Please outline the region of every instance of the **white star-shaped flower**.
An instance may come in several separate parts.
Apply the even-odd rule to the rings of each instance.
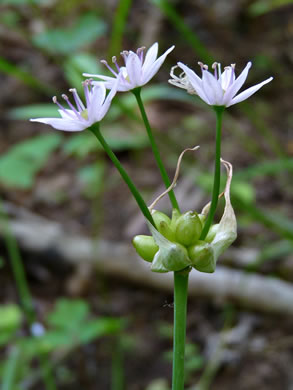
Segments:
[[[202,76],[201,78],[192,70],[187,66],[180,62],[178,62],[176,66],[172,68],[170,74],[172,78],[168,82],[180,88],[186,89],[189,94],[196,94],[204,101],[208,104],[214,106],[219,106],[228,107],[245,100],[255,93],[264,85],[270,82],[274,77],[271,77],[262,82],[247,89],[237,95],[246,80],[250,68],[252,64],[249,62],[241,73],[236,79],[235,74],[235,64],[225,67],[224,72],[221,72],[221,66],[218,62],[213,64],[214,74],[208,71],[208,66],[199,62],[202,72]],[[174,70],[178,67],[184,71],[178,76],[175,75]]]
[[[144,59],[144,47],[137,49],[136,54],[132,51],[123,51],[121,55],[126,66],[119,67],[116,57],[111,58],[116,67],[116,70],[112,69],[105,60],[100,61],[110,70],[114,77],[84,73],[83,76],[98,78],[105,82],[106,88],[111,89],[116,81],[118,76],[121,75],[119,85],[118,83],[117,91],[128,91],[142,86],[149,82],[158,71],[169,53],[173,50],[175,46],[170,47],[167,51],[158,58],[157,59],[158,51],[158,44],[156,41],[149,49],[146,54]]]
[[[66,131],[82,131],[89,127],[93,124],[102,120],[106,114],[110,107],[111,102],[116,93],[119,80],[118,79],[107,96],[106,95],[106,89],[104,83],[99,82],[96,86],[92,86],[92,80],[87,80],[83,82],[84,92],[86,102],[85,106],[77,93],[76,89],[70,89],[74,99],[75,105],[71,103],[67,95],[63,94],[62,96],[68,105],[69,109],[63,107],[58,101],[56,97],[53,97],[53,102],[58,105],[61,118],[42,118],[30,119],[33,121],[43,123],[50,125],[56,129]]]

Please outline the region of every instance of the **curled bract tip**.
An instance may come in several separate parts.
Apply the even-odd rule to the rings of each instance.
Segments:
[[[184,155],[187,151],[195,151],[200,148],[200,146],[196,146],[192,148],[187,148],[182,151],[178,159],[175,174],[173,180],[171,184],[163,193],[159,195],[149,207],[149,210],[152,211],[153,209],[159,201],[160,200],[169,192],[175,187],[179,176],[182,159]]]

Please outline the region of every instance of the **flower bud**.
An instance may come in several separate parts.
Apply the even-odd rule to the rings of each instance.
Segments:
[[[215,224],[213,225],[212,225],[204,241],[209,242],[207,243],[211,243],[215,237],[219,229],[219,224]]]
[[[216,258],[215,258],[213,249],[210,244],[206,243],[205,241],[199,240],[195,245],[191,246],[188,250],[189,257],[192,262],[192,266],[198,270],[199,271],[208,273],[212,273],[215,271],[216,265]]]
[[[198,240],[202,230],[202,225],[197,213],[190,211],[179,217],[176,224],[175,237],[176,241],[185,246],[189,246],[193,244]]]
[[[152,236],[142,235],[139,235],[135,236],[132,242],[135,249],[141,258],[149,262],[152,262],[156,253],[159,249],[158,245],[156,244],[154,239]]]
[[[170,226],[171,224],[171,220],[168,216],[163,213],[159,211],[155,210],[152,214],[155,224],[159,232],[166,238],[171,241],[175,241],[175,236],[174,231],[172,231]]]

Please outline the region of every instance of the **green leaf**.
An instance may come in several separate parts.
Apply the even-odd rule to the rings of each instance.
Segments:
[[[15,329],[19,327],[21,323],[22,318],[22,314],[20,309],[17,305],[13,304],[9,304],[5,305],[1,305],[0,308],[0,331],[2,331],[5,329]]]
[[[83,167],[79,170],[78,175],[79,180],[81,181],[84,187],[84,194],[89,198],[94,198],[102,191],[104,179],[105,167],[104,163],[101,161],[96,162],[98,163],[91,164]]]
[[[106,26],[105,22],[94,14],[88,14],[81,16],[77,23],[74,24],[71,28],[63,29],[55,29],[49,30],[37,35],[32,39],[35,45],[53,54],[71,54],[75,51],[86,45],[88,45],[105,33],[106,29]]]
[[[80,330],[79,336],[82,343],[87,343],[95,339],[104,335],[116,333],[120,331],[123,325],[122,320],[115,318],[99,318],[86,323],[85,323]]]
[[[283,172],[289,172],[293,173],[293,158],[288,158],[284,159],[282,158],[280,159],[270,160],[253,165],[250,166],[235,173],[234,178],[238,180],[238,179],[245,180],[249,180],[256,177],[261,177],[269,175],[278,175]]]
[[[74,134],[64,143],[63,148],[64,151],[67,155],[82,158],[86,156],[90,153],[97,150],[100,150],[101,148],[90,132],[83,132],[79,134]]]
[[[249,11],[252,16],[259,16],[263,14],[267,13],[283,6],[290,4],[292,5],[292,0],[260,0],[252,3],[249,8]]]
[[[0,157],[0,182],[6,186],[23,189],[28,189],[33,186],[35,177],[38,171],[44,166],[52,152],[60,145],[62,138],[60,134],[56,133],[41,135],[22,142],[14,146],[6,153]]]
[[[48,323],[53,327],[61,328],[66,329],[73,328],[80,325],[87,317],[89,313],[89,304],[82,300],[78,300],[60,299],[57,303],[54,310],[48,317]]]
[[[68,82],[71,86],[76,88],[78,91],[82,91],[82,82],[85,78],[82,75],[83,73],[102,74],[104,71],[98,61],[97,57],[90,54],[78,53],[68,57],[64,64],[64,73],[66,78]]]
[[[9,115],[8,113],[9,118],[19,120],[27,120],[31,118],[46,117],[60,117],[56,104],[36,104],[34,105],[30,105],[18,107],[13,109],[9,111]]]
[[[10,342],[10,340],[14,337],[15,333],[21,325],[22,318],[22,314],[20,309],[17,305],[13,304],[0,305],[0,346],[5,345]]]

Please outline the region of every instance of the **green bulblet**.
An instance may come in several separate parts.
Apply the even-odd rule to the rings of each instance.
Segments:
[[[154,260],[152,264],[152,271],[158,272],[175,271],[179,271],[185,268],[190,265],[190,261],[188,255],[187,249],[183,246],[177,243],[171,243],[167,246],[160,249],[156,254]]]
[[[188,251],[189,257],[192,263],[192,267],[193,267],[199,271],[207,273],[212,273],[215,271],[216,265],[216,260],[214,254],[214,252],[210,244],[205,242],[206,241],[199,240],[196,244],[188,248]]]
[[[135,236],[132,242],[134,247],[136,251],[142,259],[146,260],[144,261],[152,262],[156,253],[159,249],[158,245],[156,244],[154,239],[152,236],[142,235],[139,235]]]
[[[171,224],[170,226],[171,230],[175,232],[176,226],[176,224],[178,220],[181,216],[181,214],[177,209],[173,209],[172,213]]]
[[[202,214],[198,214],[198,216],[202,224],[202,228],[203,227],[206,219],[206,215]]]
[[[216,224],[212,225],[204,241],[210,243],[212,242],[216,235],[219,229],[219,224]]]
[[[154,221],[157,228],[159,228],[160,223],[163,221],[169,226],[170,226],[171,222],[171,220],[167,215],[162,212],[155,210],[152,212],[152,216]]]
[[[171,219],[165,214],[159,211],[154,211],[152,214],[155,224],[158,230],[164,237],[173,242],[175,241],[175,236],[174,231],[172,231],[170,226],[171,224]]]
[[[202,224],[196,212],[189,211],[179,217],[176,223],[175,237],[176,241],[185,246],[189,246],[195,243],[199,239],[202,229]]]

